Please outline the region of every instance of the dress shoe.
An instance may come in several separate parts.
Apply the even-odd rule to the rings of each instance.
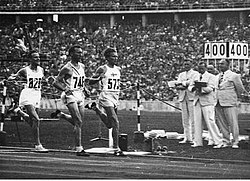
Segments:
[[[210,140],[209,140],[207,145],[209,146],[213,146],[214,145],[214,141]]]
[[[188,143],[193,144],[194,144],[194,141],[188,141]]]
[[[233,144],[232,147],[234,149],[238,149],[239,148],[238,144]]]
[[[229,143],[224,142],[222,147],[224,147],[222,148],[231,147],[231,144]]]
[[[187,140],[185,139],[183,140],[178,143],[183,144],[187,143]]]
[[[220,143],[220,144],[214,146],[213,148],[216,149],[224,148],[223,145],[224,147],[224,143]]]
[[[199,145],[195,143],[192,145],[190,146],[194,148],[198,147],[202,147],[204,145]]]
[[[184,144],[188,143],[193,144],[193,141],[190,141],[185,139],[183,140],[178,143],[183,144]]]
[[[183,140],[179,142],[181,144],[185,144],[190,142],[188,141],[184,139],[185,140]]]

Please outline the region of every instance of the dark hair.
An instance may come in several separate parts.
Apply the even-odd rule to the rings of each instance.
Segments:
[[[215,66],[212,64],[207,65],[208,68],[210,68],[210,67],[214,69],[215,69]]]
[[[79,45],[72,45],[74,46],[70,47],[68,51],[69,55],[70,55],[74,52],[76,48],[83,48]]]
[[[188,62],[192,63],[192,60],[189,58],[185,58],[183,62],[183,63]]]
[[[112,48],[108,48],[104,50],[104,56],[105,58],[111,56],[109,55],[113,52],[116,52],[116,49]]]
[[[207,65],[204,61],[200,61],[198,64],[198,66],[205,65],[203,66],[207,67]]]
[[[224,59],[219,60],[221,61],[225,61],[229,67],[230,63],[230,60],[228,59],[222,58]]]
[[[230,64],[230,60],[229,59],[225,59],[225,61],[226,61],[229,66]]]
[[[28,55],[29,58],[31,58],[33,53],[37,53],[39,52],[35,50],[31,50]]]

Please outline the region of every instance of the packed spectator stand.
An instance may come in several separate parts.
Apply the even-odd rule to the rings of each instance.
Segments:
[[[28,26],[30,34],[34,47],[38,47],[38,43],[41,42],[41,53],[47,57],[43,64],[47,77],[50,83],[52,77],[57,75],[58,71],[67,60],[67,51],[69,46],[76,43],[82,45],[84,50],[84,59],[83,61],[86,66],[87,76],[91,76],[97,67],[103,63],[102,51],[108,46],[112,46],[116,47],[119,53],[119,64],[122,68],[122,82],[133,83],[139,81],[141,86],[154,95],[164,100],[175,100],[177,95],[176,90],[168,87],[166,82],[176,79],[181,70],[182,62],[185,57],[189,57],[196,63],[203,58],[203,44],[207,41],[244,41],[248,42],[250,33],[250,25],[246,24],[240,24],[237,18],[230,17],[225,19],[214,20],[212,26],[208,26],[205,20],[199,19],[184,19],[180,23],[172,22],[162,19],[158,19],[151,23],[147,27],[143,27],[140,22],[133,21],[120,23],[119,21],[113,28],[109,27],[109,22],[88,20],[82,27],[79,27],[78,22],[70,21],[66,21],[54,22],[50,24],[43,22],[40,42],[36,33],[38,27],[37,22],[29,22],[29,24],[24,24],[20,27]],[[25,54],[20,53],[17,49],[15,39],[13,35],[15,28],[19,28],[20,25],[8,25],[1,22],[0,33],[1,38],[0,55],[2,60],[12,60],[10,61],[0,61],[5,68],[0,70],[6,75],[16,72],[25,64]],[[58,1],[22,1],[6,0],[1,2],[1,6],[8,6],[5,3],[12,5],[16,3],[27,3],[24,7],[29,7],[30,2],[38,4],[44,2],[48,5],[56,6],[61,2],[65,6],[72,4],[76,5],[80,1],[76,0]],[[242,79],[247,90],[250,91],[250,80],[249,67],[245,70],[240,70],[234,67],[234,71],[242,74]],[[136,100],[136,89],[127,89],[121,92],[121,99],[126,100]],[[45,87],[43,96],[50,98],[59,98],[59,93],[49,85]],[[145,3],[150,1],[113,1],[128,5],[130,3]],[[142,91],[142,99],[151,100],[155,98]],[[9,94],[14,96],[17,87],[10,86],[10,90],[14,90]],[[109,3],[110,1],[101,0],[103,1],[93,1],[100,3]],[[84,1],[87,5],[94,2],[90,1]],[[170,2],[173,4],[177,1],[164,1],[164,3]],[[215,0],[213,3],[219,3],[224,1]],[[205,3],[207,1],[199,1],[199,4]],[[239,1],[229,1],[232,3],[238,3]],[[249,1],[240,1],[245,4]],[[244,97],[243,100],[248,100],[248,97]],[[178,1],[183,4],[186,1]],[[158,3],[163,2],[159,0]]]
[[[19,11],[77,11],[81,10],[88,11],[111,11],[109,10],[118,11],[125,10],[129,11],[140,10],[151,10],[184,9],[203,9],[226,8],[242,8],[250,6],[249,0],[232,0],[228,1],[218,0],[111,0],[113,1],[105,0],[58,0],[54,1],[50,0],[2,0],[0,3],[0,10],[3,11],[14,11],[12,10]]]

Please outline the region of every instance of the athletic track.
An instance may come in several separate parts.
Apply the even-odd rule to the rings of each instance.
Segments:
[[[6,147],[0,146],[0,179],[22,179],[27,178],[40,179],[44,178],[49,179],[76,179],[80,178],[87,179],[169,179],[177,178],[186,179],[193,178],[197,179],[201,178],[212,179],[210,178],[229,179],[245,179],[250,178],[250,162],[238,161],[231,161],[196,159],[175,158],[170,156],[151,155],[137,156],[130,155],[126,157],[115,157],[110,154],[93,154],[89,157],[77,157],[72,151],[52,150],[48,153],[37,153],[33,152],[28,148],[22,148]]]

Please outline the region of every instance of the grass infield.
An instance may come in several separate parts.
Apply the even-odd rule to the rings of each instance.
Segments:
[[[226,148],[220,149],[214,149],[208,146],[206,140],[203,147],[193,148],[188,144],[180,145],[178,140],[163,138],[157,141],[162,146],[167,146],[169,153],[166,155],[171,156],[193,158],[220,159],[225,160],[235,160],[250,161],[250,147],[248,143],[241,141],[239,149]],[[68,149],[70,150],[74,148],[74,143],[73,126],[66,121],[62,120],[60,121],[42,121],[40,133],[41,141],[44,146],[49,149]],[[174,132],[183,133],[183,130],[181,120],[181,112],[149,112],[141,111],[141,130],[143,131],[156,129],[160,129],[169,132]],[[97,115],[93,111],[86,110],[85,117],[85,121],[83,122],[82,141],[85,148],[87,149],[95,147],[101,147],[105,146],[108,147],[108,141],[89,141],[92,139],[98,137],[101,132],[101,137],[108,138],[108,132],[103,123],[101,123]],[[30,127],[24,122],[6,121],[4,125],[4,129],[7,133],[7,146],[15,146],[34,147],[33,142],[33,136]],[[137,131],[137,115],[136,111],[128,111],[122,110],[117,112],[120,122],[120,133],[128,134],[128,151],[133,151],[137,150],[140,151],[144,148],[142,144],[134,143],[134,132]],[[239,119],[240,135],[247,135],[245,128],[250,128],[250,114],[240,114]],[[52,110],[41,110],[40,115],[41,118],[48,118]],[[19,131],[20,139],[18,135],[17,126]]]

